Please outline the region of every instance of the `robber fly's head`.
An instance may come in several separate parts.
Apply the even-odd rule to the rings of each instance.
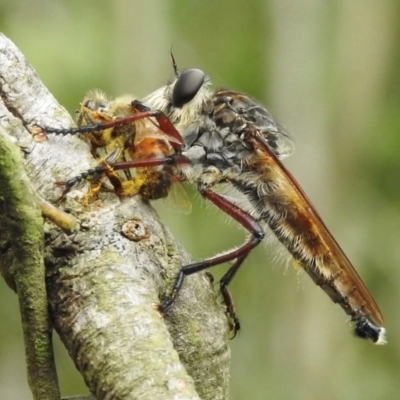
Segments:
[[[153,109],[163,111],[170,119],[173,124],[177,127],[179,131],[184,132],[188,126],[194,123],[198,119],[205,104],[210,98],[211,94],[209,87],[211,83],[209,78],[200,69],[190,69],[180,73],[177,69],[175,71],[176,75],[175,79],[167,85],[157,90],[142,100]]]

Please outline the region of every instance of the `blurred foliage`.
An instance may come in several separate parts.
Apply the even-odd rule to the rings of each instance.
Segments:
[[[167,0],[95,2],[0,0],[0,29],[17,44],[57,99],[73,113],[87,90],[97,86],[111,95],[130,93],[143,96],[166,82],[172,75],[169,54],[171,45],[180,68],[199,67],[212,77],[215,87],[226,87],[244,91],[268,106],[296,138],[296,152],[287,163],[356,267],[379,304],[386,319],[389,343],[386,347],[377,347],[352,337],[343,312],[283,257],[275,257],[270,245],[256,250],[231,286],[244,329],[232,343],[231,399],[364,399],[395,399],[399,394],[400,340],[398,315],[400,271],[398,267],[400,220],[400,138],[400,54],[398,50],[400,35],[400,8],[398,2],[386,0],[375,2],[360,0],[331,2],[275,0],[199,1]],[[192,216],[184,216],[160,212],[169,227],[196,258],[205,257],[240,243],[244,235],[227,218],[194,195]],[[0,393],[2,398],[29,398],[25,375],[22,338],[20,330],[16,296],[0,281]],[[57,361],[64,396],[84,392],[84,386],[61,345],[57,343]]]

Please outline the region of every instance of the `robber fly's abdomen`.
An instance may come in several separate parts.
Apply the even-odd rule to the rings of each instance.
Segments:
[[[257,179],[242,179],[238,177],[243,192],[246,193],[252,203],[257,209],[259,218],[265,222],[294,258],[313,280],[318,285],[327,293],[334,302],[339,304],[356,324],[356,333],[362,336],[364,332],[358,333],[358,326],[368,324],[372,321],[377,324],[383,323],[381,314],[375,302],[362,281],[341,249],[329,232],[305,195],[301,190],[295,180],[279,161],[274,156],[269,161],[263,152],[263,160],[253,162],[251,168]],[[383,328],[377,327],[372,323],[372,327],[377,330],[369,338],[375,342],[383,341]]]

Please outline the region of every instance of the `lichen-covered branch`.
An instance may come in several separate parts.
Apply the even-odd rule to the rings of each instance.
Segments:
[[[35,191],[32,199],[40,197],[41,201],[32,200],[32,207],[51,214],[52,222],[45,218],[43,229],[47,292],[53,324],[92,393],[99,399],[109,398],[118,399],[228,399],[229,357],[227,321],[212,284],[206,274],[199,273],[188,278],[173,307],[163,318],[156,309],[160,296],[169,292],[174,277],[180,266],[190,262],[190,258],[161,223],[155,211],[138,197],[120,199],[111,191],[104,190],[96,201],[85,207],[81,203],[85,188],[81,187],[70,192],[64,201],[59,202],[61,190],[55,186],[56,181],[68,179],[95,165],[87,144],[77,137],[49,135],[48,139],[40,143],[35,141],[30,133],[34,124],[42,126],[68,127],[72,123],[70,117],[48,92],[32,69],[8,38],[0,35],[0,95],[4,104],[0,117],[0,123],[14,143],[24,150],[24,168]],[[61,215],[62,223],[58,223],[57,212],[48,208],[45,204],[52,204],[72,217],[70,223]],[[0,260],[1,269],[7,269],[13,264],[15,270],[26,267],[15,257],[6,265]],[[7,242],[9,254],[16,254],[15,240]],[[1,227],[0,246],[9,231]],[[0,213],[9,214],[3,206]]]
[[[43,221],[40,207],[22,165],[22,160],[18,147],[10,141],[0,126],[0,206],[3,211],[0,216],[0,221],[2,233],[0,243],[0,251],[2,258],[0,265],[0,270],[10,287],[16,291],[18,295],[25,346],[27,364],[28,382],[35,400],[59,400],[60,396],[51,340],[52,329],[49,316],[45,283],[45,272],[43,260]]]

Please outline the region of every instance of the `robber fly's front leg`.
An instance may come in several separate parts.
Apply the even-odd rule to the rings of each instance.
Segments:
[[[235,220],[251,233],[251,237],[241,246],[224,254],[202,261],[184,266],[180,269],[173,285],[171,294],[160,306],[160,311],[164,312],[172,305],[178,294],[182,286],[185,277],[192,274],[229,261],[236,260],[233,264],[221,279],[220,286],[222,296],[227,308],[227,312],[231,322],[231,328],[234,337],[240,328],[239,320],[236,314],[232,299],[227,287],[235,275],[241,265],[251,250],[261,242],[265,235],[264,231],[260,224],[250,215],[223,197],[209,189],[205,189],[200,187],[199,190],[202,195]]]

